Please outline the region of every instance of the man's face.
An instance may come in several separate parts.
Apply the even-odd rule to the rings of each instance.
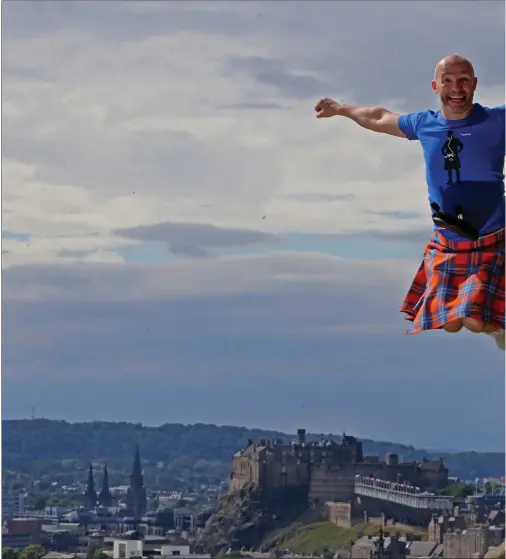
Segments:
[[[475,89],[477,84],[477,78],[474,77],[472,69],[468,64],[457,62],[442,65],[438,68],[436,76],[432,83],[432,88],[440,98],[441,106],[445,109],[445,113],[456,118],[463,118],[471,111]]]

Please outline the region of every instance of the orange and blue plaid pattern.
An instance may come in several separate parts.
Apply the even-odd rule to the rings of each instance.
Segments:
[[[424,258],[400,310],[407,315],[406,319],[413,323],[407,334],[413,334],[426,330],[439,329],[445,324],[464,317],[473,318],[500,328],[505,328],[505,229],[482,237],[476,241],[453,241],[446,239],[438,230],[425,249]]]

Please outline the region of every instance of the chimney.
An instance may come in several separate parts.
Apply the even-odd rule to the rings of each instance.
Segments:
[[[398,455],[394,453],[388,453],[385,458],[385,461],[387,465],[397,465],[398,463]]]
[[[298,445],[302,445],[305,443],[306,431],[305,429],[297,429],[297,443]]]

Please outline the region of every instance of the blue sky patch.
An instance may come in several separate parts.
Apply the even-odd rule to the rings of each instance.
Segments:
[[[5,240],[20,240],[22,241],[27,240],[31,238],[31,234],[25,233],[18,233],[6,230],[2,231],[2,239]]]

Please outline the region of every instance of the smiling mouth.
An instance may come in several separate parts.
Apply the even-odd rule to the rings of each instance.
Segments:
[[[448,97],[449,101],[450,101],[455,104],[463,104],[465,101],[465,96],[450,96]]]

